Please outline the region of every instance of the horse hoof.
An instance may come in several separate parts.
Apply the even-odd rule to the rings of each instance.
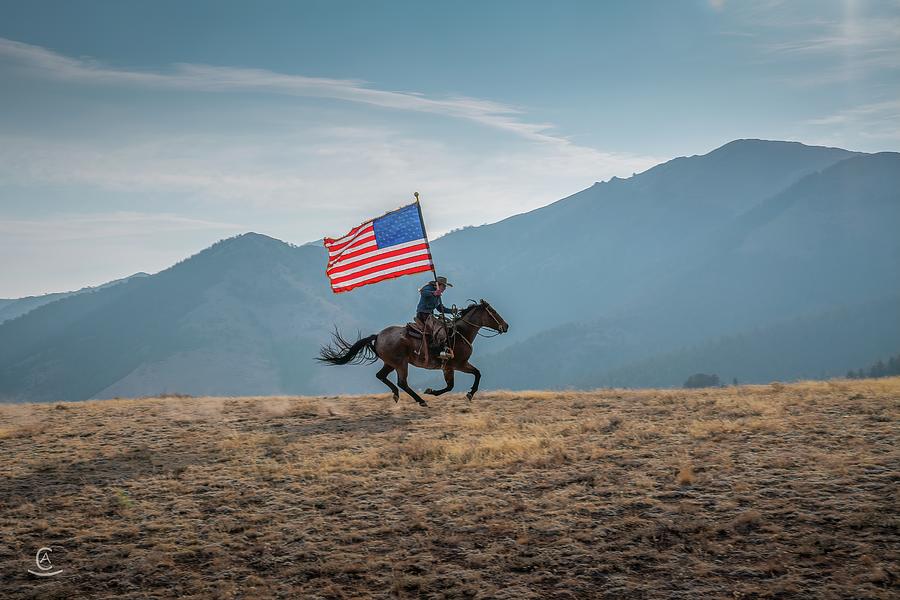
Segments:
[[[424,401],[422,401],[418,404],[422,407],[427,408],[430,406]]]
[[[434,390],[431,388],[426,388],[424,391],[425,394],[434,395]]]
[[[399,402],[399,394],[394,394],[393,397],[393,399],[395,403]]]
[[[470,401],[473,399],[474,395],[474,393],[472,392],[467,392],[466,394],[466,398]]]

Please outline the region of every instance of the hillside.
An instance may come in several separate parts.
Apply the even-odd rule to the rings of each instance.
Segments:
[[[691,374],[702,372],[718,374],[725,383],[737,378],[740,382],[783,381],[798,377],[821,379],[843,376],[851,365],[869,362],[873,357],[888,355],[900,346],[900,297],[893,297],[886,300],[832,310],[818,315],[781,322],[762,328],[724,337],[695,346],[651,357],[603,373],[598,370],[577,383],[579,387],[588,388],[606,386],[636,386],[647,385],[680,387]]]
[[[73,399],[171,391],[199,394],[215,391],[230,393],[279,393],[297,379],[308,386],[313,356],[331,327],[328,317],[336,318],[336,306],[321,301],[320,281],[308,282],[301,275],[319,268],[319,251],[308,248],[296,248],[259,234],[246,234],[217,244],[159,274],[88,295],[80,295],[47,305],[0,328],[0,335],[31,343],[0,346],[0,395],[38,400]],[[352,306],[355,298],[345,298],[345,305]],[[365,312],[351,307],[347,312]]]
[[[516,323],[516,334],[504,342],[509,343],[557,325],[602,317],[655,290],[659,280],[696,265],[697,255],[708,250],[707,239],[745,212],[804,177],[856,155],[845,150],[774,141],[737,140],[702,156],[678,158],[627,179],[614,178],[544,207],[494,224],[469,228],[437,240],[433,248],[453,281],[459,282],[459,297],[489,297],[494,305],[505,308],[505,320]]]
[[[900,294],[900,154],[864,154],[787,142],[738,140],[704,155],[675,159],[632,177],[599,184],[540,209],[493,224],[452,232],[432,244],[439,268],[455,285],[446,301],[463,305],[468,298],[488,298],[511,325],[509,334],[477,343],[475,358],[485,375],[484,388],[571,387],[592,384],[614,369],[720,339],[879,300]],[[203,395],[354,393],[380,390],[372,369],[326,369],[311,360],[335,324],[346,333],[370,333],[412,319],[417,289],[428,276],[403,278],[339,295],[331,294],[324,273],[325,249],[311,245],[297,247],[252,232],[226,240],[155,275],[53,302],[0,325],[0,401],[68,400],[176,392]],[[877,358],[881,347],[849,352],[841,369]],[[411,381],[420,388],[433,383],[434,375],[415,371]],[[786,371],[788,379],[807,375],[807,367]],[[811,347],[798,340],[796,350],[812,355]]]
[[[743,335],[788,321],[881,300],[900,292],[900,173],[900,153],[855,156],[806,177],[707,235],[691,260],[678,260],[665,276],[656,276],[647,281],[647,288],[599,319],[549,329],[485,360],[485,365],[495,369],[504,366],[498,386],[521,388],[576,385],[604,381],[603,373],[639,359],[677,350],[688,345],[709,344],[726,335]],[[832,323],[843,336],[830,339],[832,359],[815,370],[830,375],[845,373],[848,365],[875,359],[885,349],[865,343],[873,329],[854,331],[846,324]],[[809,377],[811,365],[802,367],[783,345],[748,358],[752,361],[772,359],[789,367],[779,371],[782,377]],[[820,353],[819,346],[800,336],[790,343],[791,350],[810,355]],[[660,378],[629,380],[629,385],[660,385]],[[889,309],[882,312],[887,330],[896,323]],[[545,355],[558,356],[558,367],[543,362]],[[729,373],[740,374],[740,364],[729,366]],[[867,350],[867,358],[861,358],[859,349]]]
[[[455,393],[422,411],[407,398],[395,405],[388,397],[162,398],[0,406],[0,523],[8,535],[0,549],[4,598],[290,597],[695,598],[803,597],[895,598],[900,543],[894,499],[900,468],[896,437],[900,408],[900,378],[695,390],[487,393],[471,404]],[[61,576],[39,579],[27,573],[40,546],[50,546]]]
[[[14,299],[0,299],[0,323],[16,318],[46,304],[74,295],[88,293],[123,283],[135,278],[147,277],[147,273],[140,272],[125,278],[114,280],[99,286],[87,287],[74,291],[53,293]]]

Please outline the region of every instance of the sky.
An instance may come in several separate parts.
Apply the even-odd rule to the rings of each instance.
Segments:
[[[17,1],[0,0],[0,299],[92,286],[140,271],[155,273],[223,238],[253,230],[296,244],[342,234],[361,222],[411,201],[418,190],[431,238],[466,225],[489,223],[551,203],[613,176],[627,177],[673,157],[703,154],[738,138],[784,139],[870,152],[900,150],[900,1],[824,0],[706,0],[614,2],[572,1],[351,2],[333,1]]]

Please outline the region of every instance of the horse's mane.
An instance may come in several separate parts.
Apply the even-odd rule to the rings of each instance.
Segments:
[[[459,311],[459,316],[462,317],[466,315],[473,310],[482,304],[475,302],[473,302]]]

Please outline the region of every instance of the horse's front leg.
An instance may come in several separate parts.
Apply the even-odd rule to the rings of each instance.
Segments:
[[[443,370],[444,378],[446,383],[446,387],[439,390],[434,390],[428,387],[424,392],[424,393],[437,396],[452,390],[454,385],[454,368],[447,366]]]
[[[472,387],[466,395],[467,399],[471,401],[478,389],[481,376],[480,370],[467,361],[463,366],[458,368],[462,372],[469,373],[474,375],[474,382]]]

